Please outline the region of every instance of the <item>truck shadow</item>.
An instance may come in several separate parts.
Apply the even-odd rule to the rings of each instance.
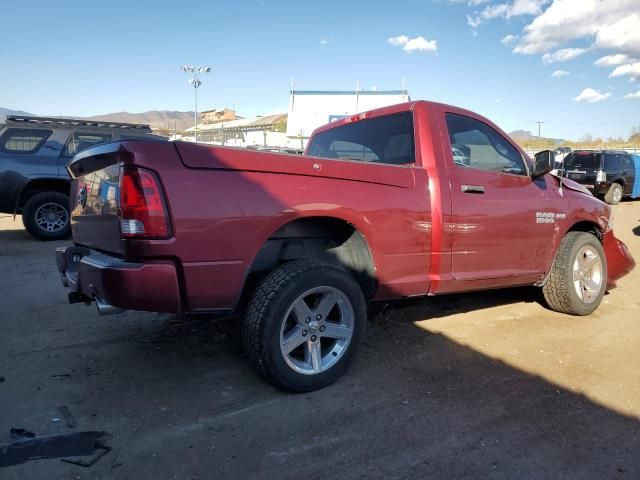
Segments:
[[[359,478],[366,477],[463,478],[472,477],[517,478],[637,478],[640,473],[640,423],[638,419],[607,408],[574,391],[490,357],[444,335],[414,327],[413,320],[446,316],[443,306],[421,306],[418,301],[400,321],[386,321],[391,309],[372,320],[355,366],[342,380],[327,388],[305,395],[283,394],[261,381],[229,341],[237,331],[235,318],[217,322],[172,320],[148,325],[143,341],[111,345],[107,351],[89,353],[78,368],[100,382],[86,381],[80,412],[98,411],[101,418],[118,418],[113,425],[103,425],[116,435],[116,447],[122,447],[120,475],[132,475],[142,466],[149,476],[171,472],[183,478],[216,470],[221,478]],[[458,301],[490,306],[501,303],[474,294]],[[188,453],[179,464],[172,462],[170,452],[188,447]],[[506,302],[516,301],[518,291],[507,295]],[[316,422],[314,412],[321,412],[322,421]]]

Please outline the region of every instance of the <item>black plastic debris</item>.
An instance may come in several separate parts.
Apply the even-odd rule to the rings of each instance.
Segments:
[[[64,406],[57,407],[62,417],[65,419],[66,423],[69,428],[75,428],[76,424],[76,420],[75,418],[66,405],[62,405]]]
[[[10,428],[10,436],[12,440],[17,440],[30,438],[34,438],[36,435],[32,432],[29,431],[25,429],[14,428]]]
[[[69,460],[68,462],[83,466],[91,466],[103,456],[110,451],[110,448],[102,444],[99,439],[104,436],[104,432],[93,431],[75,432],[67,434],[36,436],[32,433],[22,429],[11,429],[12,442],[0,445],[0,467],[22,464],[30,460],[39,459],[84,456],[93,455],[96,450],[101,450],[98,455],[88,462],[76,462]]]

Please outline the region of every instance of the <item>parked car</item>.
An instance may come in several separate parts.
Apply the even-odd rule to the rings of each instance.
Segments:
[[[8,116],[5,125],[0,127],[0,213],[21,214],[24,225],[33,236],[43,240],[54,240],[68,237],[70,233],[69,190],[71,180],[66,168],[73,155],[85,149],[98,144],[135,137],[148,137],[151,131],[148,125],[141,125],[107,122],[88,121],[60,118],[17,116]]]
[[[73,179],[72,228],[75,246],[57,249],[57,265],[72,302],[95,302],[100,313],[112,313],[128,309],[176,313],[236,314],[242,319],[244,346],[258,371],[279,388],[300,392],[325,387],[341,376],[353,360],[366,324],[366,302],[525,285],[540,286],[550,308],[567,314],[588,315],[598,307],[606,291],[635,266],[626,246],[612,234],[610,207],[570,180],[547,175],[553,166],[553,152],[539,152],[531,165],[518,145],[490,121],[468,110],[421,100],[354,115],[321,127],[312,134],[304,157],[180,142],[125,141],[94,147],[77,155],[69,167]],[[103,195],[104,185],[118,187],[113,195]],[[454,161],[461,155],[470,161]]]
[[[603,198],[606,203],[613,205],[618,204],[624,196],[631,196],[637,175],[633,157],[630,153],[624,151],[606,150],[580,150],[571,153],[564,160],[563,170],[566,177],[585,186],[595,195]]]

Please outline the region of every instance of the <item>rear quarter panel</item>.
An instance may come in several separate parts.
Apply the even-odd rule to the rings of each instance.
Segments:
[[[158,257],[177,257],[182,266],[189,309],[195,311],[233,308],[239,296],[246,273],[264,242],[280,227],[296,219],[306,217],[335,217],[349,222],[363,234],[372,252],[380,285],[377,297],[384,298],[427,292],[431,242],[428,227],[431,221],[429,200],[423,184],[416,187],[413,166],[394,166],[296,156],[176,143],[173,155],[179,155],[187,166],[169,160],[168,144],[142,146],[131,143],[136,163],[160,171],[170,210],[175,236],[169,240],[129,242],[126,255],[133,258],[151,255]]]

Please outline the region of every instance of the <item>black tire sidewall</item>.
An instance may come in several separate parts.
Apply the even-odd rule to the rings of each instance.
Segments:
[[[70,225],[70,215],[69,196],[58,192],[43,192],[35,195],[28,200],[23,208],[22,215],[23,223],[28,232],[35,237],[42,240],[60,240],[68,238],[71,232]],[[39,207],[47,203],[54,203],[59,205],[65,209],[67,213],[67,224],[62,230],[55,232],[48,232],[39,227],[36,222],[35,215]]]
[[[366,304],[362,293],[358,285],[349,274],[342,270],[332,266],[327,265],[320,268],[304,272],[295,282],[291,282],[273,302],[268,321],[264,324],[263,349],[271,364],[271,368],[275,375],[274,381],[282,388],[289,391],[303,392],[319,389],[334,382],[344,374],[350,365],[361,341],[366,325]],[[345,295],[351,304],[354,315],[354,328],[352,337],[347,350],[336,364],[324,372],[313,375],[307,375],[299,373],[291,369],[284,359],[280,350],[280,331],[285,314],[291,305],[300,295],[309,290],[320,286],[330,286],[339,290]]]
[[[569,256],[571,264],[567,266],[567,276],[566,280],[569,285],[568,294],[574,310],[578,315],[588,315],[597,309],[601,302],[606,290],[607,278],[608,272],[606,258],[603,247],[598,238],[591,234],[587,233],[583,233],[576,238],[571,247]],[[585,303],[578,295],[575,289],[573,281],[573,265],[580,249],[588,245],[592,247],[599,253],[602,269],[602,283],[600,291],[597,298],[592,303]]]

